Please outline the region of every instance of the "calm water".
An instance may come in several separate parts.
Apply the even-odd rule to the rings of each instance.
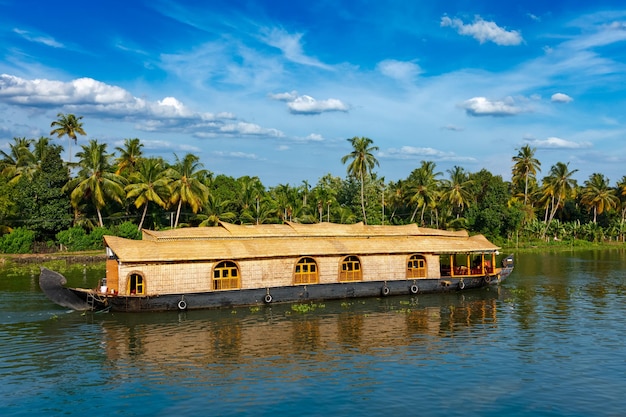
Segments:
[[[626,411],[626,251],[616,250],[555,254],[518,254],[516,270],[501,288],[452,294],[322,303],[302,313],[284,305],[270,308],[151,314],[80,314],[57,307],[45,299],[37,284],[38,268],[0,268],[0,416],[77,416],[98,414],[140,416],[323,416],[335,415],[404,416],[623,416]],[[93,287],[103,274],[104,265],[82,266],[52,265],[69,276],[71,285]]]

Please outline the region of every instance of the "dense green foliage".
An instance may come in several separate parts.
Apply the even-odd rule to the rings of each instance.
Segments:
[[[348,139],[354,149],[349,154],[336,157],[348,167],[345,179],[324,173],[315,185],[304,181],[265,188],[258,177],[214,176],[195,155],[175,156],[173,163],[141,154],[143,145],[139,139],[126,139],[123,146],[110,153],[106,144],[91,139],[87,144],[78,144],[76,134],[84,135],[80,117],[60,114],[52,134],[72,140],[79,146],[74,163],[61,160],[62,147],[44,137],[37,139],[15,138],[9,152],[0,151],[0,252],[13,253],[60,249],[75,251],[102,248],[102,235],[110,234],[139,239],[141,229],[215,225],[222,221],[244,224],[279,223],[287,221],[305,223],[321,222],[383,224],[416,223],[421,226],[451,229],[465,229],[472,233],[481,233],[502,246],[581,240],[593,242],[623,241],[626,234],[626,175],[613,188],[603,174],[595,173],[581,186],[571,177],[577,171],[562,161],[551,167],[548,174],[540,180],[541,164],[534,156],[534,149],[524,145],[512,159],[512,178],[508,181],[485,170],[473,173],[456,166],[444,173],[438,171],[434,161],[422,161],[405,179],[385,182],[373,169],[380,164],[375,157],[373,140],[363,137]]]
[[[23,254],[32,252],[35,236],[36,233],[23,227],[20,227],[13,230],[11,233],[3,235],[0,239],[0,250],[2,253]]]

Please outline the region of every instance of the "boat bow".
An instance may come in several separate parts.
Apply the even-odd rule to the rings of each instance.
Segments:
[[[93,309],[93,305],[89,305],[85,299],[80,297],[72,290],[64,286],[67,282],[66,278],[61,274],[43,267],[41,267],[41,271],[39,279],[39,286],[48,298],[55,303],[61,306],[80,311],[89,310]]]

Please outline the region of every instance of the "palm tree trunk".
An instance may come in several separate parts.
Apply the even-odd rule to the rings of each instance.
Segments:
[[[362,209],[364,224],[367,224],[366,214],[365,210],[364,195],[364,178],[362,170],[361,172],[360,178],[361,180],[361,201]]]
[[[148,202],[145,203],[144,208],[142,216],[140,223],[138,227],[138,231],[141,231],[142,227],[147,211],[148,206]]]
[[[174,227],[175,228],[177,228],[179,220],[180,213],[182,205],[182,199],[180,199],[179,202],[177,210],[177,212]]]
[[[100,209],[98,208],[96,208],[99,221],[99,223],[100,227],[104,227],[103,222],[103,221]]]
[[[553,206],[545,228],[542,235],[542,238],[545,238],[546,235],[551,222],[553,219],[560,204],[561,197],[559,194],[559,197],[555,205],[553,200]]]
[[[410,222],[413,223],[416,215],[419,208],[419,202],[416,206],[415,210],[413,212],[411,217]]]
[[[524,201],[524,205],[528,204],[527,203],[528,185],[528,179],[529,173],[530,172],[526,171],[525,176],[525,184]]]

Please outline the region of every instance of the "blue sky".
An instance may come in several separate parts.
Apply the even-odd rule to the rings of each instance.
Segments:
[[[266,186],[289,183],[298,186],[304,179],[313,184],[326,173],[345,177],[346,168],[339,160],[351,151],[347,138],[367,135],[379,148],[377,173],[388,181],[406,178],[423,160],[434,161],[442,173],[458,164],[472,173],[485,168],[509,181],[513,157],[521,146],[529,144],[542,164],[541,179],[557,161],[569,163],[581,183],[596,171],[608,176],[613,186],[626,172],[626,6],[621,2],[527,1],[523,2],[481,1],[251,1],[131,0],[42,2],[38,0],[0,0],[0,149],[6,150],[14,137],[49,136],[51,123],[59,112],[82,115],[87,137],[79,137],[79,144],[93,138],[106,143],[110,152],[127,138],[141,138],[146,155],[160,155],[171,161],[188,153],[196,153],[209,171],[230,176],[258,175]],[[67,148],[66,138],[57,142]]]

